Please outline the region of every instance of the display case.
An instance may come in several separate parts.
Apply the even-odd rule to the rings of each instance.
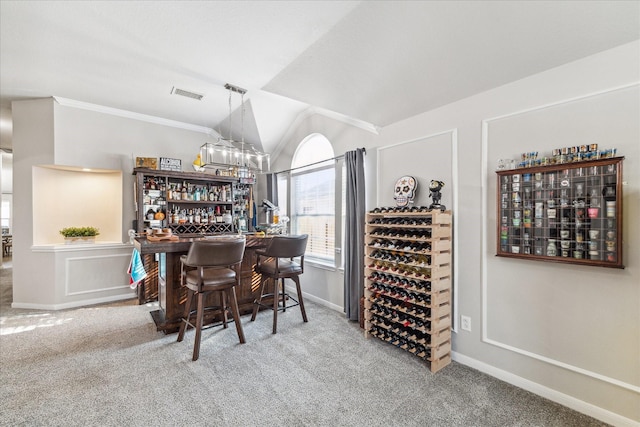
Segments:
[[[607,267],[623,268],[622,237],[623,212],[622,181],[623,157],[497,171],[497,256]]]
[[[136,204],[136,231],[140,233],[149,228],[170,228],[173,234],[182,235],[228,233],[237,231],[238,213],[234,208],[237,200],[235,194],[239,178],[194,172],[184,172],[162,171],[143,168],[135,168],[134,172],[136,176],[135,184]]]
[[[366,215],[364,304],[364,328],[366,337],[373,336],[411,353],[428,362],[431,371],[436,372],[451,363],[451,263],[452,259],[451,232],[452,215],[450,211],[431,210],[414,208],[414,212],[407,211],[408,208],[377,208]]]

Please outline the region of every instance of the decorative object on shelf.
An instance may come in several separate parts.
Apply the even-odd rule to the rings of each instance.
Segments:
[[[244,96],[247,90],[228,83],[225,86],[229,93],[229,134],[228,138],[219,137],[215,143],[205,143],[200,148],[201,166],[205,168],[214,168],[222,174],[221,169],[234,170],[234,175],[242,179],[246,179],[251,178],[253,172],[264,173],[270,171],[270,155],[257,150],[253,144],[246,143],[244,139],[244,121],[245,111]],[[232,130],[232,97],[233,93],[238,93],[241,97],[241,120],[240,141],[234,140]]]
[[[622,166],[624,158],[617,157],[534,167],[522,170],[506,170],[497,172],[496,206],[497,218],[497,256],[616,268],[623,268],[622,247]]]
[[[617,148],[598,150],[598,144],[584,144],[579,146],[575,146],[553,149],[549,157],[538,158],[538,152],[534,152],[522,153],[519,161],[515,159],[499,159],[497,167],[498,171],[559,164],[611,158],[616,157],[617,153]]]
[[[60,230],[59,232],[65,239],[65,244],[84,243],[91,243],[95,242],[96,236],[100,234],[99,229],[94,227],[87,226],[85,227],[67,227]]]
[[[140,168],[157,169],[157,158],[145,157],[136,157],[136,167]]]
[[[394,197],[397,206],[402,207],[408,206],[409,204],[413,204],[414,199],[416,194],[418,185],[417,181],[414,177],[410,176],[401,176],[396,182],[394,188]]]
[[[440,190],[445,186],[444,182],[437,180],[431,180],[429,187],[430,192],[430,196],[432,199],[432,203],[429,207],[429,209],[440,209],[441,211],[445,211],[446,207],[440,204],[441,196],[442,196]]]
[[[178,172],[182,171],[181,160],[177,159],[161,157],[160,160],[160,170],[172,171],[176,171]]]
[[[202,161],[200,152],[198,153],[195,160],[192,163],[192,165],[195,171],[198,172],[202,172],[206,169],[203,167],[204,163]]]

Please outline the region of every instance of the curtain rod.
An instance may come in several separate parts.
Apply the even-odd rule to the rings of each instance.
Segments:
[[[307,168],[307,167],[327,162],[344,158],[344,154],[335,157],[319,161],[309,164],[289,169],[276,172],[272,173],[276,175],[279,174],[289,172],[299,169]],[[364,154],[366,154],[366,148],[362,147],[361,149],[363,150]]]

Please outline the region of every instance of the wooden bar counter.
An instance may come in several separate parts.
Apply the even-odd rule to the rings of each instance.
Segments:
[[[217,236],[198,236],[196,237],[181,237],[175,241],[168,241],[152,242],[143,237],[136,238],[134,245],[141,254],[148,276],[145,280],[148,284],[157,283],[157,297],[159,304],[159,310],[150,312],[158,330],[170,333],[178,331],[183,313],[186,300],[186,288],[181,288],[180,279],[181,266],[180,257],[187,253],[193,241]],[[247,234],[245,252],[240,272],[240,287],[236,289],[239,308],[241,314],[251,313],[253,308],[253,301],[258,297],[260,276],[253,271],[256,261],[256,250],[265,247],[270,237],[259,237]],[[209,301],[210,305],[218,305],[216,301]],[[214,321],[213,315],[204,321]]]

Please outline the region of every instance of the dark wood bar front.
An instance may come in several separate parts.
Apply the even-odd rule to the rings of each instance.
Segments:
[[[180,284],[180,276],[181,268],[180,257],[187,253],[193,241],[208,237],[181,237],[175,241],[168,241],[152,242],[143,237],[136,238],[134,245],[141,254],[148,276],[145,280],[149,284],[157,283],[157,297],[159,304],[159,310],[150,312],[158,330],[168,333],[177,332],[180,325],[186,299],[186,288],[182,288]],[[241,314],[247,314],[252,312],[254,300],[258,297],[260,277],[254,271],[256,260],[256,250],[265,247],[269,238],[247,235],[245,252],[240,271],[240,287],[236,289],[239,308]],[[216,317],[210,316],[204,320],[213,321]],[[207,301],[212,305],[218,305],[217,301]],[[148,288],[153,286],[147,286],[147,291],[142,293],[149,294]]]

